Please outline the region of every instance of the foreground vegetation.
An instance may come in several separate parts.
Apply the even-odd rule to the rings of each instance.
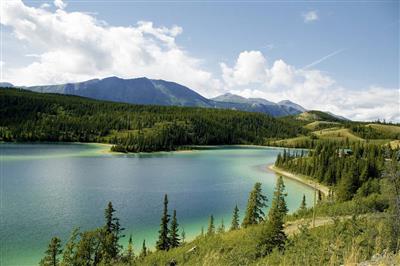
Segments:
[[[114,144],[113,151],[130,152],[173,150],[186,145],[258,144],[263,144],[266,138],[293,137],[305,130],[263,114],[242,112],[230,110],[180,107],[164,106],[143,106],[92,100],[80,97],[54,94],[43,94],[17,89],[0,89],[0,140],[7,141],[53,141],[76,142],[105,142]]]
[[[285,199],[286,195],[282,176],[278,179],[271,202],[262,192],[261,184],[257,182],[249,195],[247,207],[242,221],[239,220],[239,210],[237,206],[233,209],[232,222],[226,230],[224,224],[215,225],[214,216],[210,215],[208,228],[192,241],[186,242],[184,234],[180,231],[176,210],[173,211],[172,220],[168,207],[168,197],[165,195],[158,240],[154,251],[147,249],[144,241],[141,250],[133,247],[131,235],[127,248],[123,249],[118,240],[123,237],[121,227],[110,202],[105,211],[105,224],[94,230],[80,233],[75,229],[71,237],[63,247],[60,239],[55,237],[51,241],[40,265],[334,265],[351,264],[373,260],[394,265],[399,263],[400,239],[400,161],[391,159],[386,161],[379,183],[380,191],[366,196],[357,194],[349,201],[336,201],[334,197],[321,199],[315,207],[308,209],[304,196],[297,212],[288,215]],[[270,206],[269,213],[264,213],[266,205]],[[315,217],[319,217],[315,226],[311,226],[314,222]],[[372,198],[373,194],[380,199]],[[384,201],[383,205],[375,204]]]

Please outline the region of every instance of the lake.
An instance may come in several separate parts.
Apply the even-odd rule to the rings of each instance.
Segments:
[[[187,239],[191,239],[200,233],[202,225],[206,230],[209,215],[214,214],[217,227],[224,220],[225,226],[229,227],[233,208],[237,203],[242,216],[245,209],[248,195],[255,182],[262,182],[264,193],[271,199],[277,176],[266,169],[267,165],[274,163],[276,156],[283,150],[276,148],[250,147],[233,146],[182,152],[163,152],[148,154],[113,154],[105,152],[106,146],[94,144],[0,144],[1,219],[0,223],[1,265],[37,265],[45,250],[52,236],[59,236],[64,244],[74,226],[84,230],[103,225],[103,213],[108,201],[112,201],[114,207],[127,236],[132,233],[136,254],[140,249],[143,238],[151,249],[156,241],[163,205],[163,197],[166,192],[169,198],[169,210],[176,209],[179,225],[185,229]],[[311,204],[313,197],[312,189],[289,179],[285,179],[288,209],[292,212],[299,207],[303,194],[307,195],[307,203]],[[125,237],[123,244],[128,241]]]

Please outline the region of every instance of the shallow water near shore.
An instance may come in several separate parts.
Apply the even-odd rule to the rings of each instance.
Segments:
[[[137,253],[144,238],[148,246],[153,247],[157,237],[162,209],[163,194],[167,193],[169,197],[169,208],[177,210],[178,222],[185,230],[188,241],[199,234],[202,226],[206,229],[208,216],[213,213],[217,227],[222,219],[228,228],[233,208],[237,203],[242,216],[247,200],[248,194],[255,182],[261,182],[265,194],[271,199],[277,175],[267,170],[267,166],[274,162],[281,149],[256,147],[240,147],[234,146],[195,150],[188,152],[163,152],[147,154],[113,154],[104,152],[107,147],[94,144],[6,144],[2,143],[0,147],[1,187],[1,225],[0,229],[1,253],[1,265],[37,265],[52,236],[59,236],[64,244],[74,226],[86,230],[102,225],[104,209],[108,201],[112,201],[127,236],[132,233]],[[285,179],[288,206],[291,212],[297,209],[304,193],[310,205],[313,193],[311,188],[289,179]],[[127,237],[121,242],[126,244]]]

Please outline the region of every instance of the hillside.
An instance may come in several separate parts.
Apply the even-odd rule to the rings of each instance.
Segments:
[[[382,144],[393,147],[397,147],[400,136],[400,124],[373,123],[352,121],[330,113],[312,110],[313,111],[307,111],[297,115],[288,116],[280,118],[279,119],[293,125],[307,130],[307,134],[301,136],[297,136],[293,138],[289,138],[274,140],[267,143],[268,145],[298,148],[313,148],[317,143],[325,141],[331,141],[346,144],[353,142],[364,142]]]
[[[0,140],[7,141],[58,141],[105,142],[115,144],[113,149],[119,151],[131,151],[135,152],[146,151],[171,150],[188,145],[248,144],[262,144],[269,138],[293,137],[304,131],[302,129],[264,114],[243,112],[230,110],[201,108],[144,105],[134,105],[93,100],[76,96],[54,94],[38,93],[17,89],[0,89]]]
[[[135,104],[151,105],[182,106],[216,108],[238,110],[252,112],[258,112],[268,114],[275,117],[298,114],[306,110],[303,107],[287,100],[275,103],[259,98],[246,98],[228,93],[212,99],[207,99],[188,87],[173,82],[144,78],[124,79],[116,77],[110,77],[102,79],[95,79],[82,82],[53,85],[23,87],[26,89],[37,92],[46,93],[55,93],[82,96],[94,99]],[[13,85],[5,82],[3,87],[10,87]]]

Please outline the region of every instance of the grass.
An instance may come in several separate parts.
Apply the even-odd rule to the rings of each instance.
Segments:
[[[368,124],[365,126],[370,127],[376,130],[379,130],[385,133],[396,134],[400,134],[400,127],[398,126],[391,125],[375,124]]]
[[[400,148],[400,140],[394,140],[392,141],[391,141],[387,144],[393,149]]]
[[[312,133],[320,139],[333,140],[340,141],[344,141],[347,139],[350,141],[364,141],[364,139],[357,136],[352,133],[349,129],[345,128],[340,128],[334,127],[336,128],[331,128],[315,131]]]
[[[298,115],[297,114],[297,118],[298,120],[309,121],[319,120],[320,118],[319,116],[313,113],[309,112],[304,112],[302,113]]]
[[[304,128],[308,129],[313,131],[322,129],[327,128],[335,127],[341,124],[337,122],[319,121],[314,121],[304,126]]]
[[[300,137],[290,138],[286,139],[278,140],[271,142],[271,145],[277,146],[292,147],[296,147],[297,144],[303,141],[311,140],[309,136],[298,136]]]

